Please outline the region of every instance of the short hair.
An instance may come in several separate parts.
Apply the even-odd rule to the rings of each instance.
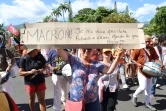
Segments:
[[[158,41],[160,44],[166,40],[166,34],[161,34],[159,37]]]

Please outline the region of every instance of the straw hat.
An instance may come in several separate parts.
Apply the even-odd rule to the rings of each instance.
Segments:
[[[34,50],[37,50],[35,49],[27,49],[27,54]]]
[[[36,49],[29,49],[26,45],[22,45],[21,48],[23,51],[25,49],[27,54]]]
[[[144,38],[146,39],[150,39],[152,38],[148,35],[144,35]]]
[[[102,53],[103,51],[103,53],[109,51],[113,52],[112,51],[112,49],[103,49]]]

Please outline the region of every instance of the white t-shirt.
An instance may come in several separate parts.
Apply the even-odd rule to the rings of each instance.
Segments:
[[[47,62],[48,59],[49,49],[41,49],[41,53],[44,57],[46,60]]]
[[[102,79],[102,80],[104,84],[104,90],[107,91],[105,90],[109,87],[110,92],[115,92],[118,87],[118,83],[117,78],[119,70],[119,66],[117,66],[113,73],[108,75],[109,74],[105,74],[101,77],[99,78]]]
[[[166,47],[162,46],[161,45],[162,51],[162,61],[164,66],[166,66]]]

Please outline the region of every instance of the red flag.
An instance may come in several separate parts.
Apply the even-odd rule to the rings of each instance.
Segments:
[[[16,36],[20,35],[19,34],[19,32],[11,23],[10,25],[7,29],[7,30]]]

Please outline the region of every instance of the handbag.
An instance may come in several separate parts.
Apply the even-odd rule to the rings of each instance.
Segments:
[[[68,99],[66,102],[65,109],[65,111],[85,111],[85,98],[87,86],[88,80],[89,71],[90,69],[90,65],[88,65],[88,70],[86,78],[86,83],[84,88],[84,92],[83,99],[81,101],[77,102],[72,101]]]
[[[62,74],[68,81],[70,84],[72,81],[72,72],[71,65],[70,64],[66,64],[62,69]]]
[[[16,77],[19,73],[19,69],[16,63],[15,63],[14,67],[13,65],[10,71],[10,75],[12,78]],[[8,54],[5,48],[5,52],[8,58],[9,58]],[[9,61],[11,60],[7,60],[9,66],[10,62]]]

